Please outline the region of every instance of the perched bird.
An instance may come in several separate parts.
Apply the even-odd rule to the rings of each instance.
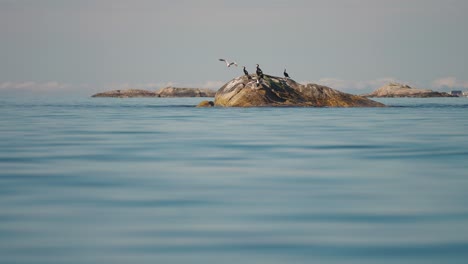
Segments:
[[[263,71],[259,68],[259,64],[256,64],[256,72],[257,76],[261,79],[263,78]]]
[[[246,66],[243,66],[243,71],[245,75],[249,75],[248,71],[246,70]]]
[[[219,59],[219,61],[224,61],[225,62],[227,67],[231,67],[229,66],[234,65],[237,67],[238,66],[236,62],[229,62],[228,60],[224,59]]]
[[[286,78],[290,78],[288,72],[287,74],[286,70],[285,68],[283,73],[285,77]]]
[[[245,65],[244,67],[243,65],[243,71],[245,75],[246,75],[249,80],[251,79],[251,77],[246,69]]]

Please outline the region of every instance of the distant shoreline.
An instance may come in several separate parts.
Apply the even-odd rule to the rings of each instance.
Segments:
[[[163,97],[215,97],[216,91],[210,89],[202,88],[185,88],[167,87],[156,91],[151,91],[139,89],[113,90],[94,94],[90,97],[97,97],[120,98],[140,98]]]

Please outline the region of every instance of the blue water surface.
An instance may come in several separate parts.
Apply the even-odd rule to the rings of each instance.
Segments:
[[[0,98],[0,263],[267,263],[468,263],[468,98],[377,99],[391,107],[383,108],[194,108],[201,98],[172,99],[168,98],[126,99],[105,98]]]

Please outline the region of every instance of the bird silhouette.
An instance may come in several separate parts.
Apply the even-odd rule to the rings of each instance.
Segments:
[[[243,71],[245,75],[246,75],[249,80],[251,79],[251,77],[246,69],[245,65],[244,67],[243,65]]]
[[[261,79],[265,76],[263,76],[263,71],[260,69],[259,64],[256,64],[256,72],[257,76]]]
[[[235,62],[229,62],[228,60],[224,59],[219,59],[219,61],[223,61],[225,62],[227,67],[229,67],[233,65],[237,67],[239,65]]]

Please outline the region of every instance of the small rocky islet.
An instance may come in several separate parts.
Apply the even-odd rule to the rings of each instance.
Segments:
[[[137,89],[115,90],[99,93],[92,95],[92,97],[104,97],[127,98],[150,97],[215,97],[216,91],[210,89],[194,88],[183,88],[171,87],[167,87],[156,91],[152,91]]]
[[[371,93],[361,95],[364,97],[388,98],[397,98],[404,97],[419,98],[442,97],[454,97],[453,95],[443,92],[439,92],[428,89],[419,89],[411,87],[408,85],[397,83],[390,83],[383,86]]]
[[[289,78],[285,78],[268,75],[263,75],[263,78],[259,78],[256,74],[239,76],[228,82],[217,91],[214,102],[206,101],[201,102],[197,107],[210,107],[214,106],[225,107],[383,107],[386,105],[361,96],[344,93],[326,86],[314,84],[300,84]]]

